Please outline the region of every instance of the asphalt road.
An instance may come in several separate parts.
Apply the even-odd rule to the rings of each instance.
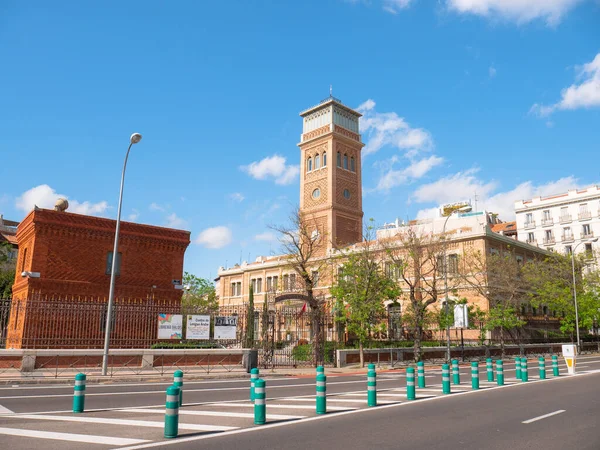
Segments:
[[[327,376],[328,415],[316,416],[314,409],[314,377],[298,378],[267,378],[267,426],[253,426],[252,404],[248,399],[248,379],[184,382],[184,406],[180,410],[180,438],[167,441],[162,437],[166,383],[145,383],[88,385],[86,396],[86,413],[71,414],[73,387],[64,385],[0,387],[0,448],[27,449],[42,445],[46,448],[74,449],[92,446],[110,448],[159,446],[178,448],[231,448],[242,445],[246,448],[281,448],[284,441],[286,448],[364,448],[376,446],[380,448],[472,448],[589,448],[600,449],[600,441],[588,431],[600,425],[596,411],[600,405],[597,387],[600,374],[553,378],[547,361],[548,381],[520,384],[514,378],[514,365],[507,362],[505,369],[507,388],[497,388],[495,383],[485,383],[485,367],[480,368],[482,390],[474,392],[470,390],[470,367],[461,366],[461,386],[452,386],[455,395],[442,395],[440,369],[427,370],[427,389],[417,389],[418,401],[406,402],[404,369],[378,373],[379,408],[366,408],[366,375]],[[600,371],[600,355],[590,355],[578,360],[578,371]],[[521,421],[559,410],[564,412],[527,425]],[[530,360],[530,380],[537,380],[537,364]],[[561,375],[567,372],[561,362]],[[546,423],[555,424],[546,431]],[[568,427],[556,426],[565,423]]]

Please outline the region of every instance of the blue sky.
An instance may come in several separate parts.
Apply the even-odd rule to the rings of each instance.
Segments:
[[[20,220],[34,206],[51,207],[58,195],[69,197],[72,211],[115,218],[121,169],[130,133],[141,132],[144,140],[132,149],[126,178],[123,219],[191,230],[193,242],[186,253],[185,269],[203,277],[215,276],[218,267],[276,252],[279,247],[267,225],[284,223],[298,201],[300,112],[328,96],[330,84],[336,97],[365,114],[360,128],[366,145],[363,158],[364,211],[380,223],[398,218],[426,217],[441,203],[478,198],[478,207],[498,211],[505,220],[511,220],[513,201],[597,183],[600,134],[600,1],[594,0],[362,0],[175,2],[143,1],[57,2],[8,0],[0,3],[0,149],[3,159],[0,211],[6,218]]]

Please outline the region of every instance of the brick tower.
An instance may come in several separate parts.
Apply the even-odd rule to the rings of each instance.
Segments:
[[[327,248],[337,247],[362,241],[362,221],[361,150],[363,146],[359,132],[359,121],[360,113],[342,104],[340,100],[330,96],[317,105],[304,111],[300,115],[303,119],[303,131],[299,145],[301,153],[300,210],[306,217],[314,221],[319,233],[326,236]]]

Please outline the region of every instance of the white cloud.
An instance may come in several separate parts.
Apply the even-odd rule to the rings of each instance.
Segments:
[[[216,227],[208,228],[202,231],[198,236],[194,242],[207,248],[216,249],[224,247],[232,242],[232,232],[228,227],[224,226],[218,226]]]
[[[17,209],[21,210],[27,213],[31,211],[36,206],[47,209],[53,209],[56,202],[59,198],[68,199],[68,196],[58,193],[47,184],[43,184],[30,189],[17,198],[15,203]],[[75,213],[89,215],[103,215],[109,207],[107,201],[101,201],[96,203],[92,203],[88,201],[80,202],[76,200],[69,200],[69,206],[68,211]]]
[[[292,183],[299,174],[300,169],[299,165],[290,165],[286,164],[286,158],[277,154],[266,158],[265,158],[260,161],[253,162],[246,166],[241,166],[240,169],[248,174],[255,179],[262,180],[273,178],[276,184],[284,185]]]
[[[496,68],[492,66],[490,66],[488,70],[489,76],[490,78],[494,78],[496,76],[497,72]]]
[[[489,18],[497,18],[505,20],[513,21],[519,24],[530,22],[537,19],[544,19],[548,25],[553,26],[557,25],[565,14],[584,0],[445,0],[448,8],[462,14],[472,14]]]
[[[476,177],[477,170],[472,170],[445,177],[433,183],[422,186],[416,191],[413,197],[417,202],[422,203],[428,202],[440,205],[447,203],[452,203],[460,201],[471,200],[475,208],[475,191],[477,195],[477,209],[498,213],[500,218],[507,221],[514,220],[514,201],[524,200],[539,196],[546,196],[563,193],[580,187],[577,179],[571,176],[537,185],[530,181],[526,181],[507,191],[497,192],[497,183],[493,182],[486,183]],[[438,207],[420,210],[417,214],[418,219],[438,216]]]
[[[420,151],[429,149],[433,147],[433,140],[429,132],[422,128],[413,128],[401,117],[396,112],[386,113],[379,113],[375,111],[376,104],[372,99],[368,99],[356,109],[363,114],[360,122],[361,128],[361,132],[366,139],[366,144],[362,152],[365,156],[369,154],[375,153],[385,146],[389,145],[397,148],[403,151],[408,155],[414,155]]]
[[[176,213],[172,213],[168,215],[166,219],[166,223],[167,227],[181,229],[179,228],[184,228],[188,225],[187,221],[177,216]]]
[[[410,165],[404,168],[399,170],[391,168],[384,173],[379,180],[376,190],[383,191],[387,191],[392,188],[420,178],[430,171],[434,167],[442,163],[444,159],[433,154],[432,156],[416,161],[412,161]],[[397,158],[391,158],[391,165],[397,162]]]
[[[157,211],[164,212],[165,210],[165,208],[161,206],[154,202],[149,205],[149,209],[152,211]]]
[[[409,7],[412,0],[383,0],[383,9],[388,12],[392,14],[397,14],[401,10]]]
[[[131,222],[136,222],[139,217],[140,214],[138,210],[134,209],[131,211],[133,212],[129,214],[127,219]]]
[[[229,195],[229,198],[237,202],[242,202],[245,200],[245,196],[242,194],[238,192],[236,192]]]
[[[469,170],[444,177],[432,183],[426,184],[421,186],[414,192],[413,197],[417,202],[422,203],[431,202],[439,204],[452,203],[469,199],[474,197],[475,193],[479,196],[488,196],[498,185],[494,182],[486,183],[478,179],[476,176],[478,169],[471,169]]]
[[[267,231],[256,235],[254,238],[257,241],[265,241],[269,242],[276,241],[277,237],[271,232]]]
[[[557,110],[572,110],[582,108],[600,107],[600,53],[598,53],[592,61],[581,66],[577,67],[579,84],[575,83],[561,91],[561,100],[555,104],[547,106],[545,105],[535,104],[531,107],[530,112],[542,117],[547,116]]]

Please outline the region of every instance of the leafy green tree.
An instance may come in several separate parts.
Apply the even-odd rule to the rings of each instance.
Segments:
[[[486,339],[487,321],[488,317],[487,312],[482,310],[478,305],[468,305],[468,302],[466,298],[462,298],[458,300],[449,299],[448,316],[444,307],[440,309],[437,315],[437,323],[440,330],[446,330],[448,325],[453,328],[455,322],[454,317],[454,305],[461,304],[467,305],[468,322],[469,326],[468,329],[480,329],[479,341],[480,345],[484,343]]]
[[[15,276],[15,266],[9,263],[9,256],[13,246],[7,242],[0,242],[0,298],[11,298],[12,294],[12,285],[14,284]]]
[[[182,314],[210,314],[218,311],[219,303],[214,284],[208,279],[200,278],[185,271],[183,279],[184,293],[182,300]]]
[[[370,225],[367,229],[367,235],[365,240],[358,250],[347,252],[344,261],[344,265],[331,289],[332,296],[346,308],[346,315],[337,316],[336,320],[344,325],[347,330],[357,338],[359,345],[360,361],[361,367],[364,367],[364,346],[370,335],[370,331],[380,327],[385,312],[384,299],[395,299],[398,293],[396,284],[384,275],[375,253],[372,249],[372,241],[368,238],[373,229]]]
[[[528,294],[531,305],[537,308],[546,306],[560,316],[560,328],[563,333],[570,333],[573,339],[576,328],[573,276],[573,262],[570,256],[553,253],[544,260],[530,262],[524,268],[524,275],[531,288]],[[600,285],[600,275],[597,270],[586,270],[587,255],[575,256],[575,287],[577,291],[577,300],[580,329],[588,330],[592,328],[595,320],[598,316],[600,305],[599,289]]]

